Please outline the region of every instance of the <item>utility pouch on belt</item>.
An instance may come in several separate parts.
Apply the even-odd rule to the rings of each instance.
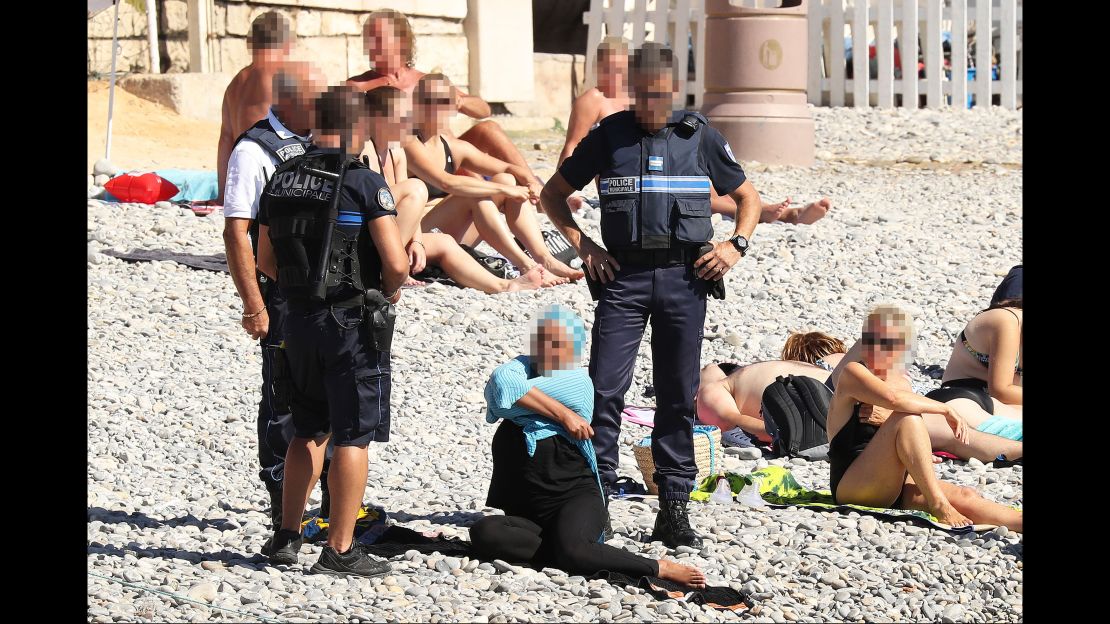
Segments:
[[[395,306],[385,299],[381,292],[377,290],[366,290],[365,295],[365,311],[364,320],[371,332],[374,349],[380,352],[387,352],[391,351],[391,345],[397,314]]]
[[[280,345],[265,345],[264,348],[269,349],[272,355],[271,360],[271,381],[274,404],[273,409],[275,414],[282,414],[289,413],[292,394],[292,377],[283,340]]]
[[[714,299],[724,300],[726,295],[723,275],[722,278],[717,280],[707,280],[710,286],[709,293]],[[713,251],[714,247],[710,242],[698,248],[698,258],[699,258],[712,251]]]

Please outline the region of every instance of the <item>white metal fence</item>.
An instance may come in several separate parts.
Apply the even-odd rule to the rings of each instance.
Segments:
[[[995,103],[1012,110],[1021,106],[1022,84],[1022,0],[808,0],[809,43],[807,96],[813,105],[879,107],[919,105],[934,107]],[[655,33],[666,33],[662,40],[676,51],[681,101],[700,109],[704,90],[704,57],[704,0],[591,0],[590,9],[582,15],[588,30],[586,62],[587,84],[593,86],[596,48],[603,36],[620,33],[636,47],[645,41],[661,41]],[[778,0],[735,0],[737,5],[752,7],[778,6]],[[905,40],[919,45],[902,45]]]
[[[694,108],[700,108],[704,90],[703,71],[694,71],[690,65],[691,49],[696,68],[701,66],[704,47],[704,0],[591,0],[590,9],[583,14],[583,22],[587,25],[586,86],[594,86],[596,49],[602,38],[611,35],[619,35],[629,40],[634,48],[646,41],[665,43],[676,52],[680,92],[678,102],[685,103],[688,95],[692,96]],[[665,33],[662,39],[658,33]]]

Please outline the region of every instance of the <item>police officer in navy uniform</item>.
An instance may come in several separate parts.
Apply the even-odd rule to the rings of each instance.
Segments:
[[[284,299],[271,280],[256,270],[255,256],[258,237],[257,213],[264,185],[281,163],[303,154],[312,146],[311,130],[313,100],[323,91],[325,84],[317,69],[304,63],[289,63],[285,68],[275,73],[272,81],[273,103],[267,115],[237,138],[228,162],[223,211],[225,217],[223,237],[229,271],[244,306],[240,324],[262,347],[262,386],[257,421],[259,476],[269,493],[272,525],[275,530],[281,523],[284,459],[289,441],[293,435],[292,417],[288,407],[276,398],[273,391],[275,367],[282,363],[273,356],[283,339]],[[325,481],[323,489],[322,512],[327,516],[328,494]]]
[[[396,224],[394,202],[385,179],[346,152],[349,145],[356,154],[366,140],[368,123],[361,94],[348,86],[332,87],[316,101],[316,148],[276,168],[263,193],[259,214],[259,269],[274,278],[287,301],[284,350],[293,382],[291,403],[295,433],[286,456],[283,522],[263,550],[274,563],[295,564],[302,541],[300,526],[307,498],[320,473],[329,437],[335,446],[329,475],[331,506],[327,544],[311,572],[336,575],[376,576],[390,571],[388,563],[371,559],[353,540],[354,525],[366,488],[368,443],[389,441],[390,354],[395,304],[408,271],[408,259]]]
[[[701,341],[708,293],[748,250],[749,240],[760,215],[760,197],[733,156],[729,145],[701,114],[670,110],[676,89],[673,54],[664,45],[648,43],[634,53],[632,64],[633,109],[609,115],[582,141],[544,188],[541,199],[545,211],[582,257],[597,303],[592,334],[590,373],[595,386],[594,441],[602,481],[610,490],[617,478],[618,440],[624,396],[631,384],[636,355],[649,318],[652,328],[653,380],[657,401],[652,448],[661,503],[653,537],[669,546],[700,546],[701,538],[690,525],[686,508],[696,471],[692,429],[695,413],[694,400],[699,383]],[[581,232],[567,208],[565,198],[595,177],[599,176],[603,249]],[[721,195],[730,195],[738,204],[733,238],[708,245],[712,235],[709,184]]]

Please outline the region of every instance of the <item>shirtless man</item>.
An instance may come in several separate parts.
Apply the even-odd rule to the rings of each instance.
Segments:
[[[567,126],[566,139],[558,160],[559,165],[573,153],[574,149],[593,127],[610,114],[626,110],[630,104],[627,81],[628,73],[628,42],[621,37],[611,36],[605,38],[598,44],[596,59],[597,86],[588,90],[575,99]],[[831,202],[827,197],[802,207],[790,207],[790,197],[778,204],[762,203],[760,223],[780,222],[810,224],[825,216],[831,206]],[[731,218],[737,213],[735,203],[727,197],[722,197],[713,192],[711,196],[711,209]],[[566,202],[572,211],[580,210],[585,198],[573,194]]]
[[[274,74],[285,65],[294,41],[294,35],[286,17],[277,11],[269,11],[258,16],[253,22],[247,40],[247,44],[252,56],[251,64],[240,70],[225,90],[222,106],[222,120],[217,159],[218,181],[218,196],[215,203],[223,206],[228,162],[237,138],[258,121],[267,117],[272,101],[272,82]]]
[[[380,86],[393,86],[411,95],[425,73],[414,68],[415,50],[415,37],[410,23],[404,14],[392,9],[383,9],[370,14],[364,26],[363,38],[365,50],[373,68],[348,79],[347,84],[366,92]],[[458,137],[476,147],[481,151],[498,159],[523,168],[527,171],[537,196],[543,185],[531,170],[527,162],[503,130],[493,121],[487,120],[478,123]],[[457,111],[474,119],[483,119],[491,114],[491,106],[479,97],[468,94],[456,88],[454,95],[454,106]]]

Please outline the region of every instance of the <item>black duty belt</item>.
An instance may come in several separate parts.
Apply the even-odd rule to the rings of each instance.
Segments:
[[[306,299],[290,299],[287,303],[288,307],[292,310],[300,312],[322,310],[330,308],[347,308],[360,307],[367,303],[365,294],[358,294],[351,297],[343,299],[330,300],[322,302],[313,301]]]
[[[688,246],[680,246],[664,249],[627,249],[610,251],[610,253],[622,267],[626,265],[655,267],[663,266],[687,264],[699,258],[698,247]]]

